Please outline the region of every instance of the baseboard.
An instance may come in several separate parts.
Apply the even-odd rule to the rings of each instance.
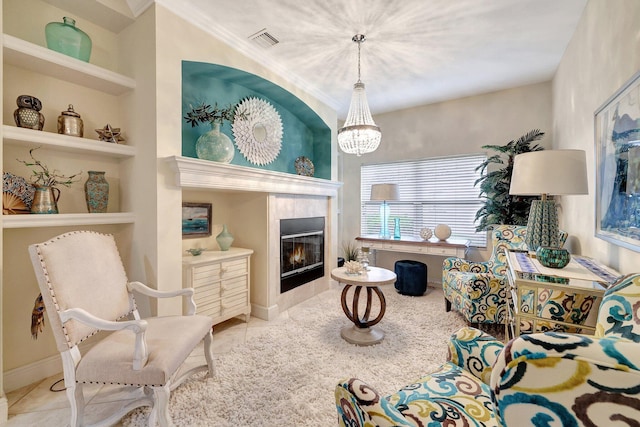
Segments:
[[[6,423],[8,419],[8,402],[6,396],[2,396],[1,398],[0,396],[0,426],[4,426]]]
[[[279,314],[279,309],[278,305],[274,305],[270,307],[267,307],[251,303],[251,316],[253,316],[263,320],[267,320],[267,321],[276,319],[280,313]]]
[[[62,363],[60,355],[57,354],[23,366],[3,372],[3,383],[5,392],[9,392],[39,381],[62,372]]]
[[[40,360],[14,369],[3,372],[3,384],[5,393],[12,391],[33,383],[42,381],[44,379],[62,373],[62,361],[59,354],[56,354]],[[79,347],[82,354],[86,353],[96,343],[84,341]]]

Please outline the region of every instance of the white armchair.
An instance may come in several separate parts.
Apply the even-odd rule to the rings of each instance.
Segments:
[[[140,406],[152,406],[148,422],[149,426],[172,426],[168,407],[170,392],[193,373],[207,370],[210,376],[214,373],[212,350],[212,321],[210,317],[196,315],[192,288],[166,292],[154,290],[138,282],[129,282],[113,236],[89,231],[77,231],[60,235],[47,242],[30,245],[29,252],[58,349],[62,356],[65,387],[71,407],[71,426],[83,425],[84,402],[83,385],[89,383],[130,385],[142,389],[137,399],[127,403],[116,413],[101,421],[99,425],[112,425],[128,412]],[[187,315],[156,317],[141,320],[132,290],[153,297],[170,297],[181,296],[187,299]],[[187,357],[204,338],[204,355],[207,363],[178,375],[179,369]],[[99,331],[112,331],[82,355],[78,345]]]

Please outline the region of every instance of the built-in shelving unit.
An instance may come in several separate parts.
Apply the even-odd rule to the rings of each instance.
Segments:
[[[122,213],[84,213],[62,214],[51,214],[53,215],[41,214],[3,215],[3,226],[5,229],[12,228],[32,228],[43,227],[66,226],[93,225],[120,224],[126,224],[135,222],[135,214],[128,212]]]
[[[16,145],[24,145],[33,146],[33,144],[54,149],[58,151],[67,152],[83,152],[100,154],[116,158],[134,157],[136,153],[135,147],[126,145],[105,142],[91,139],[51,133],[13,126],[3,125],[3,136],[5,144]]]
[[[20,39],[4,33],[3,38],[3,51],[5,63],[20,67],[66,81],[101,91],[110,94],[119,95],[136,88],[136,83],[134,79],[77,59],[70,57],[41,46]]]
[[[7,34],[3,34],[3,47],[4,63],[36,72],[44,75],[103,92],[110,95],[120,95],[136,88],[136,83],[134,79],[54,51]],[[56,152],[63,153],[67,152],[88,154],[120,160],[135,157],[137,148],[132,146],[29,129],[8,125],[2,125],[3,146],[17,145],[46,147]],[[99,214],[93,213],[77,213],[46,215],[3,215],[3,228],[24,228],[118,224],[135,223],[135,215],[129,212]]]

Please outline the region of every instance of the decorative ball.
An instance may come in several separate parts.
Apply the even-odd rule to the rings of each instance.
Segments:
[[[435,228],[434,233],[437,238],[442,241],[445,240],[451,236],[451,229],[448,225],[444,224],[438,224]]]
[[[433,233],[431,229],[426,227],[420,230],[420,237],[424,240],[429,240],[433,235]]]

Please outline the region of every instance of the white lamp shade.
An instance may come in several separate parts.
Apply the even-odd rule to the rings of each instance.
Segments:
[[[392,201],[399,200],[399,189],[397,184],[373,184],[371,187],[371,194],[370,201]]]
[[[582,150],[544,150],[526,153],[515,156],[509,194],[515,195],[571,195],[588,194],[588,184],[586,166],[586,153]]]

